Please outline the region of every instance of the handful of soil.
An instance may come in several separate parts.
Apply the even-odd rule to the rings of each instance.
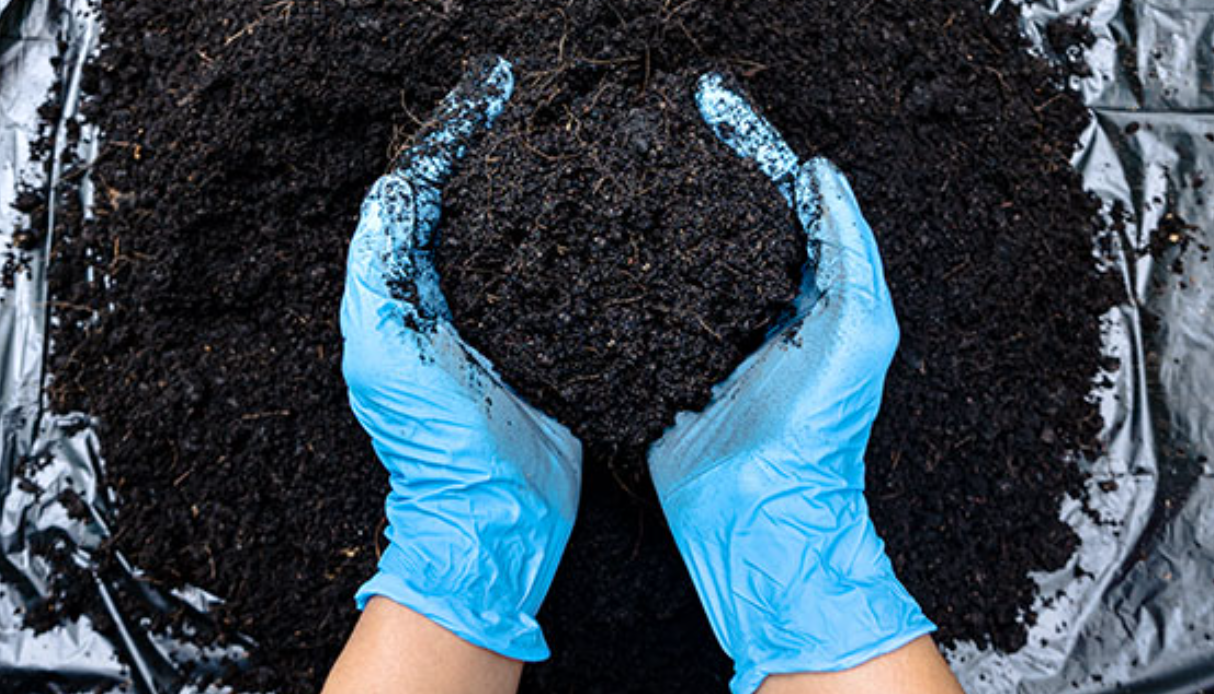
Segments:
[[[600,452],[635,476],[642,474],[644,445],[657,438],[680,410],[703,408],[718,383],[756,346],[796,295],[805,258],[805,241],[784,198],[754,164],[731,153],[700,118],[694,99],[696,73],[658,74],[640,90],[619,80],[620,73],[585,63],[559,71],[521,72],[515,96],[493,129],[465,160],[446,190],[437,259],[442,286],[461,336],[496,363],[506,381],[531,402],[569,426],[588,448]]]

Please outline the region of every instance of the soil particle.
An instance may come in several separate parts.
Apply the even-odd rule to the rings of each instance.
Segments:
[[[1073,75],[1083,77],[1090,76],[1092,73],[1084,58],[1084,52],[1096,44],[1096,37],[1091,31],[1085,18],[1064,17],[1056,19],[1046,26],[1046,46],[1053,51],[1055,58],[1066,65]]]
[[[1184,275],[1184,260],[1186,253],[1194,242],[1196,226],[1188,223],[1177,213],[1169,211],[1162,215],[1148,245],[1147,252],[1157,260],[1166,263],[1173,274]],[[1208,249],[1202,244],[1197,244],[1202,256],[1202,263],[1208,258]]]

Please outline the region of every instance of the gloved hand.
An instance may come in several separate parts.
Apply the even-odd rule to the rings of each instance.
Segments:
[[[511,658],[527,661],[543,660],[549,653],[535,616],[548,589],[573,525],[580,483],[581,445],[564,427],[527,405],[503,384],[485,358],[464,343],[451,325],[432,257],[439,217],[442,185],[474,136],[490,126],[512,93],[513,77],[508,62],[495,58],[473,68],[443,102],[419,143],[402,157],[397,168],[374,183],[362,206],[360,221],[350,247],[340,323],[345,341],[343,368],[353,410],[390,475],[391,490],[386,503],[388,547],[380,559],[378,571],[356,594],[360,610],[372,596],[383,596],[416,611],[472,643]]]
[[[875,241],[845,178],[823,158],[801,163],[774,129],[717,74],[701,78],[695,97],[702,115],[720,139],[742,157],[753,159],[786,197],[807,234],[810,260],[793,316],[715,390],[712,402],[701,413],[683,413],[649,452],[650,467],[662,506],[719,641],[736,663],[732,692],[749,694],[770,674],[845,670],[893,650],[935,629],[897,579],[871,522],[863,494],[865,449],[881,398],[884,377],[898,342],[898,329]]]

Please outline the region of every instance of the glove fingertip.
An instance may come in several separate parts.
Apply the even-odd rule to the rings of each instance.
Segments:
[[[766,176],[774,182],[791,202],[789,180],[796,171],[798,160],[779,133],[758,111],[731,78],[716,71],[703,74],[697,82],[695,99],[702,118],[707,123],[719,140],[741,157],[753,161]]]
[[[455,163],[466,154],[469,147],[478,135],[490,127],[503,110],[514,90],[514,77],[511,63],[500,55],[486,55],[470,63],[456,87],[443,99],[432,118],[422,126],[415,139],[416,143],[401,154],[394,168],[406,179],[438,188],[447,180]]]

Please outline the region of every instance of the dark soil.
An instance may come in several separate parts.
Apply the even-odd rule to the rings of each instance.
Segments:
[[[576,0],[561,7],[529,2],[287,2],[114,0],[105,4],[108,46],[86,84],[107,137],[96,169],[97,216],[59,230],[53,285],[58,315],[52,396],[57,409],[83,409],[101,418],[109,480],[122,502],[113,545],[160,584],[195,583],[229,600],[217,615],[221,632],[246,632],[263,645],[251,670],[228,678],[239,685],[289,692],[315,691],[355,619],[351,594],[374,568],[386,480],[345,402],[337,319],[346,248],[363,194],[459,75],[464,59],[493,51],[516,60],[533,76],[547,62],[573,113],[604,83],[612,102],[652,116],[663,91],[675,105],[664,118],[687,134],[692,113],[671,81],[710,63],[732,70],[801,155],[829,155],[849,176],[880,242],[903,333],[868,455],[869,502],[898,572],[949,641],[961,638],[1012,650],[1025,640],[1019,615],[1032,601],[1030,571],[1058,567],[1071,553],[1075,538],[1055,517],[1063,493],[1077,493],[1082,478],[1067,456],[1092,449],[1100,415],[1085,398],[1100,363],[1098,318],[1116,291],[1097,275],[1090,251],[1096,208],[1067,161],[1087,117],[1076,96],[1059,89],[1063,74],[1025,53],[1010,3],[993,15],[973,0],[847,2]],[[647,484],[620,485],[600,457],[588,458],[578,526],[542,616],[554,658],[527,671],[526,691],[723,691],[728,674]],[[750,175],[737,163],[713,165],[713,145],[682,140],[656,160],[677,168],[679,151],[705,146],[702,190],[721,198],[720,182]],[[524,289],[560,278],[520,275],[520,285],[485,318],[487,326],[510,326]],[[575,228],[588,194],[579,189],[542,220],[552,229]],[[616,156],[606,143],[625,132],[628,112],[600,113],[593,149]],[[474,229],[478,168],[470,167],[467,187],[448,195]],[[648,252],[604,236],[609,243],[593,273]],[[691,233],[779,228],[703,216]],[[745,249],[750,266],[778,278],[788,270],[778,256]],[[739,355],[764,319],[747,316],[726,347]],[[642,198],[627,200],[628,209],[696,218],[693,210],[668,209]],[[704,340],[695,319],[669,322],[677,340]],[[612,185],[635,190],[644,172],[621,163]],[[674,277],[641,277],[646,291],[660,296]],[[576,264],[544,261],[529,272],[570,272]],[[629,239],[633,228],[621,222],[602,229]],[[499,184],[524,188],[502,169]],[[705,359],[723,373],[729,357]]]
[[[642,475],[645,445],[659,437],[678,411],[702,409],[717,384],[755,347],[797,294],[806,246],[789,208],[772,183],[751,163],[730,152],[701,120],[693,100],[696,73],[655,76],[641,91],[619,79],[623,72],[581,64],[566,71],[521,71],[517,99],[449,185],[438,258],[441,283],[461,335],[488,357],[524,398],[568,424],[593,455],[609,458],[620,474],[634,480]]]

